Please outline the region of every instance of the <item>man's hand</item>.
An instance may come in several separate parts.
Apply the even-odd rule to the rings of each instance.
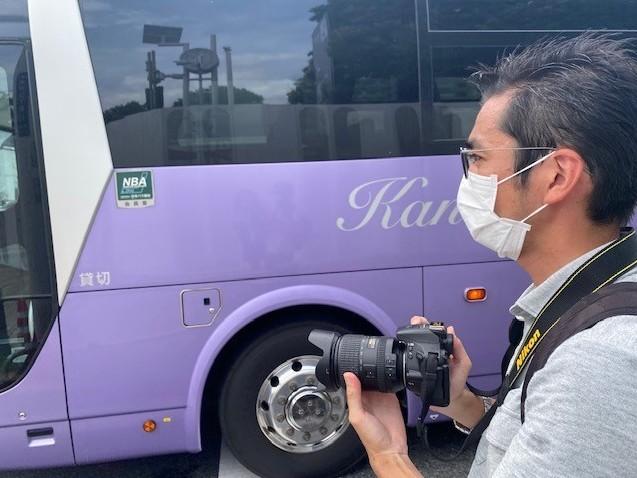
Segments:
[[[343,375],[346,384],[349,413],[349,421],[356,431],[366,449],[372,467],[378,477],[422,477],[409,460],[405,427],[399,403],[394,394],[371,391],[362,392],[360,382],[354,373],[347,372]]]
[[[460,339],[455,333],[453,326],[449,326],[446,331],[453,336],[453,351],[449,361],[450,377],[450,407],[465,394],[466,384],[472,363]],[[422,325],[430,323],[426,318],[418,316],[413,316],[410,322],[413,325]],[[436,407],[432,406],[431,410],[444,413],[448,407]]]
[[[430,406],[431,411],[444,414],[471,428],[477,423],[484,414],[484,407],[481,399],[472,393],[466,386],[466,384],[472,363],[460,339],[455,333],[453,326],[449,326],[446,331],[454,336],[453,343],[453,350],[449,361],[450,375],[450,404],[446,407]],[[425,317],[415,316],[410,321],[412,325],[421,325],[429,323]]]
[[[391,393],[383,393],[375,391],[366,391],[362,394],[360,381],[353,373],[347,372],[344,376],[347,392],[347,399],[349,410],[349,421],[357,432],[369,456],[387,454],[401,454],[406,455],[408,451],[405,426],[397,397]]]

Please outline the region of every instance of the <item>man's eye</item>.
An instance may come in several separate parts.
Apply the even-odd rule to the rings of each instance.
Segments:
[[[470,163],[474,163],[480,160],[481,158],[480,156],[474,153],[470,153],[468,156],[468,160]]]

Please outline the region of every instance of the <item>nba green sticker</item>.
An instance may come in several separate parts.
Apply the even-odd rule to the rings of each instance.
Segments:
[[[117,205],[120,208],[138,208],[154,206],[154,195],[152,173],[150,170],[140,170],[138,171],[132,171],[116,172],[116,183]]]

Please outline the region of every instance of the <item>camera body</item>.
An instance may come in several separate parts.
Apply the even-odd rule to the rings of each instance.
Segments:
[[[453,348],[453,336],[447,333],[446,329],[442,323],[434,323],[430,325],[411,325],[398,330],[395,338],[348,334],[342,336],[334,332],[322,330],[313,330],[310,334],[308,340],[323,351],[323,355],[316,367],[316,378],[330,391],[344,386],[343,373],[352,372],[358,377],[364,390],[374,390],[384,392],[396,392],[405,388],[428,400],[431,405],[444,406],[449,405],[449,373],[448,360]]]
[[[396,339],[404,346],[404,381],[406,388],[421,396],[423,395],[423,382],[430,376],[433,383],[429,400],[431,405],[440,406],[449,406],[450,394],[449,370],[448,361],[453,349],[453,336],[447,333],[443,323],[435,323],[431,325],[411,325],[397,330]]]

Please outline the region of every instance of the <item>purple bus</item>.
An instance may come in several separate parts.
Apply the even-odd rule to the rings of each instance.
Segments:
[[[415,314],[453,324],[473,359],[472,384],[485,388],[499,385],[500,359],[507,342],[508,306],[529,282],[511,261],[503,261],[471,240],[454,206],[461,170],[457,153],[479,109],[480,94],[466,78],[476,62],[491,62],[502,52],[554,32],[590,29],[634,30],[635,7],[619,1],[530,2],[433,0],[193,0],[186,2],[129,0],[0,0],[0,46],[0,469],[66,466],[169,453],[201,451],[201,432],[218,419],[224,441],[238,460],[260,477],[336,477],[362,458],[364,451],[348,421],[343,391],[327,393],[318,388],[314,372],[318,351],[306,341],[309,330],[318,327],[344,332],[391,335]],[[408,424],[415,424],[419,403],[406,396]],[[469,291],[486,292],[486,299],[473,301]]]

